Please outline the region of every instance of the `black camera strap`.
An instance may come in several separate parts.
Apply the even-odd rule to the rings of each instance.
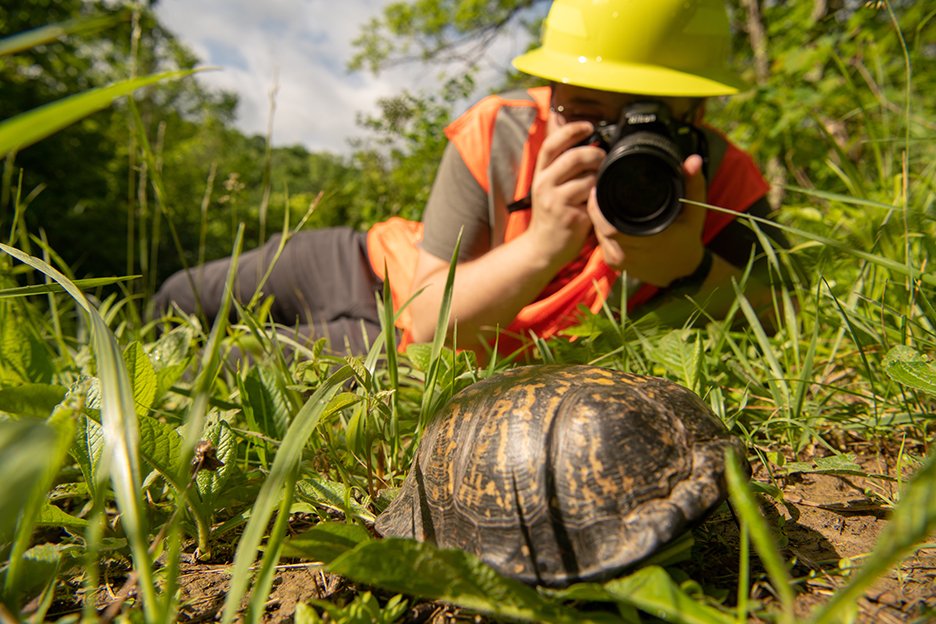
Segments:
[[[507,205],[507,209],[508,213],[531,209],[532,207],[532,199],[530,194],[526,195],[526,196]]]

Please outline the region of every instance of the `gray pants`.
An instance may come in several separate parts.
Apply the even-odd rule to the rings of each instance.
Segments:
[[[263,296],[274,296],[271,315],[275,322],[297,329],[303,336],[312,340],[322,337],[328,337],[333,352],[360,354],[366,351],[368,342],[373,342],[381,329],[374,295],[381,290],[382,282],[372,271],[366,252],[366,234],[349,228],[329,228],[297,232],[286,244],[262,290]],[[164,282],[155,297],[155,313],[162,316],[173,303],[186,313],[203,312],[210,322],[220,311],[225,281],[232,259],[224,258],[190,269],[191,280],[184,270],[175,273]],[[239,303],[246,304],[254,294],[260,280],[273,260],[281,235],[276,235],[261,247],[244,253],[239,257],[233,295]],[[236,312],[232,305],[230,321],[236,321]],[[196,301],[196,292],[201,305],[200,311]]]

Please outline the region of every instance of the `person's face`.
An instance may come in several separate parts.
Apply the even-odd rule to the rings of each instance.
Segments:
[[[551,129],[572,121],[588,121],[594,124],[603,122],[617,123],[624,108],[634,102],[651,100],[661,102],[667,106],[674,118],[689,123],[699,123],[702,117],[703,107],[699,98],[679,97],[661,97],[602,91],[563,84],[553,84],[551,107],[549,122]]]

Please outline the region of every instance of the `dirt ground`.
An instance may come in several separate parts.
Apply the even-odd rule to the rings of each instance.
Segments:
[[[794,562],[797,618],[804,618],[817,606],[825,602],[834,590],[847,580],[840,569],[840,561],[854,557],[857,561],[871,550],[887,520],[887,500],[893,500],[898,482],[881,478],[807,473],[793,475],[777,481],[783,492],[783,502],[763,498],[763,510],[784,544],[784,555]],[[871,623],[936,622],[936,547],[919,549],[897,569],[880,578],[860,602],[858,621]],[[724,507],[696,530],[696,556],[682,568],[715,596],[720,592],[733,604],[738,571],[738,529],[733,517]],[[267,622],[292,622],[297,603],[313,600],[347,601],[353,598],[356,588],[313,565],[297,564],[281,566],[267,607]],[[181,621],[196,622],[214,620],[224,600],[229,565],[185,565],[181,575]],[[410,622],[482,621],[445,605],[420,603],[412,607],[405,618]],[[868,474],[898,476],[893,453],[872,448],[851,449],[860,455],[859,463]],[[752,561],[752,601],[767,604],[775,602],[757,560]],[[769,481],[765,469],[755,469],[754,479]]]
[[[784,556],[795,564],[792,569],[796,593],[795,609],[798,620],[804,619],[817,607],[827,601],[836,588],[846,583],[847,579],[841,569],[843,562],[858,567],[863,556],[872,550],[882,529],[887,525],[888,500],[894,500],[898,490],[896,454],[889,449],[864,447],[847,449],[858,455],[857,462],[865,473],[892,478],[823,474],[795,474],[779,480],[783,495],[782,502],[762,497],[762,510],[782,542]],[[936,622],[936,539],[929,539],[928,544],[906,558],[899,567],[879,578],[859,602],[858,621],[870,623],[914,622],[919,624]],[[738,575],[737,526],[729,513],[714,516],[697,530],[697,539],[707,551],[700,559],[707,562],[692,577],[707,579],[716,587],[731,587]],[[755,581],[751,596],[768,604],[776,602],[766,582]],[[754,478],[765,482],[770,479],[762,466],[755,470]],[[762,570],[752,561],[755,573]],[[721,553],[712,552],[721,547]]]

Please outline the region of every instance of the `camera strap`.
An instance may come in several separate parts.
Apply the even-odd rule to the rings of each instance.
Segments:
[[[526,196],[507,205],[507,209],[508,213],[519,212],[517,211],[527,210],[532,208],[532,199],[530,194],[526,195]]]

